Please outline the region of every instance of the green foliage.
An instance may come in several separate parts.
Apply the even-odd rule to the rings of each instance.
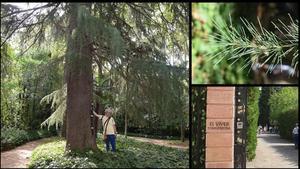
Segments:
[[[293,138],[292,132],[294,127],[295,127],[296,122],[298,122],[298,118],[299,114],[298,109],[294,110],[289,110],[280,114],[278,118],[279,130],[279,131],[281,138],[292,140]]]
[[[198,84],[209,83],[225,84],[226,83],[247,83],[246,72],[244,71],[235,71],[241,68],[243,61],[238,61],[235,66],[230,66],[231,61],[225,60],[221,60],[217,58],[212,58],[210,54],[214,51],[218,53],[223,50],[214,40],[213,42],[211,35],[215,32],[217,28],[213,21],[214,20],[227,20],[229,15],[234,9],[234,5],[231,3],[193,3],[192,6],[192,65],[192,83]]]
[[[1,79],[3,79],[11,74],[12,74],[12,59],[14,55],[15,55],[13,50],[11,46],[7,43],[6,43],[2,46],[1,47]]]
[[[72,69],[68,70],[72,72],[77,72],[84,71],[88,70],[88,67],[84,67],[80,65],[91,66],[83,63],[89,59],[84,58],[88,56],[81,56],[87,54],[82,52],[85,47],[94,45],[98,48],[102,48],[109,49],[108,55],[113,58],[117,58],[121,56],[123,51],[123,40],[120,34],[119,30],[112,26],[109,22],[105,22],[102,18],[91,15],[91,10],[88,10],[87,7],[89,5],[77,4],[71,4],[70,6],[76,15],[76,25],[72,31],[71,36],[68,41],[68,48],[66,52],[67,67]],[[82,43],[84,41],[87,43]],[[88,57],[93,57],[92,55]]]
[[[29,51],[26,56],[18,56],[11,52],[11,56],[7,58],[10,60],[7,66],[11,68],[8,75],[0,77],[2,82],[1,89],[1,124],[6,127],[12,127],[21,128],[27,130],[34,130],[38,128],[40,124],[48,115],[48,105],[42,106],[38,105],[39,100],[45,93],[49,92],[58,86],[58,84],[62,75],[59,71],[61,58],[56,55],[58,55],[57,48],[53,48],[55,52],[52,53],[52,58],[50,57],[51,53],[49,50],[42,47],[38,51],[33,48]]]
[[[218,32],[212,35],[215,42],[219,47],[218,52],[212,52],[212,57],[218,60],[215,64],[217,64],[223,59],[229,60],[231,62],[230,67],[232,65],[241,59],[245,61],[243,65],[239,70],[239,71],[249,66],[253,67],[255,63],[262,61],[261,64],[263,65],[269,62],[274,66],[278,65],[282,65],[282,60],[290,55],[294,56],[293,57],[291,65],[297,71],[298,59],[298,41],[299,37],[298,30],[298,20],[294,21],[291,19],[289,27],[279,20],[280,25],[273,24],[280,33],[280,35],[277,35],[269,31],[262,27],[260,21],[258,20],[260,30],[257,29],[256,26],[245,19],[241,19],[244,27],[237,27],[231,24],[232,22],[228,24],[223,19],[217,18],[214,23]],[[273,72],[272,67],[269,67],[268,72]],[[294,72],[290,75],[295,75]]]
[[[296,87],[283,87],[282,89],[277,92],[274,92],[271,96],[269,103],[270,105],[270,118],[273,120],[278,120],[280,115],[281,114],[290,110],[294,110],[298,109],[298,88]]]
[[[85,39],[84,36],[87,36],[91,42],[98,43],[102,43],[101,45],[109,47],[111,54],[111,56],[119,57],[122,53],[123,49],[123,40],[118,29],[117,29],[101,19],[91,15],[89,11],[83,6],[79,6],[78,11],[78,27],[76,31],[76,32],[81,40]],[[96,25],[98,26],[93,26]]]
[[[21,129],[15,128],[11,128],[13,127],[8,128],[4,127],[6,128],[1,128],[1,151],[10,149],[22,144],[23,144],[29,141],[38,139],[46,137],[48,137],[54,134],[53,131],[40,130],[30,131],[26,131]]]
[[[22,130],[14,128],[3,128],[5,129],[1,129],[1,150],[3,149],[7,149],[4,147],[11,147],[15,146],[20,145],[28,140],[27,132],[24,130]]]
[[[159,3],[127,4],[123,3],[114,5],[106,4],[107,5],[97,4],[95,6],[100,6],[104,9],[99,14],[106,21],[116,25],[125,40],[126,49],[123,56],[111,61],[112,65],[111,73],[113,86],[111,103],[117,108],[117,116],[118,128],[123,129],[125,122],[124,118],[126,112],[128,119],[128,130],[138,128],[142,131],[148,131],[143,134],[157,134],[163,131],[170,131],[164,135],[169,135],[174,129],[179,130],[182,123],[188,129],[188,81],[187,77],[188,39],[188,20],[189,12],[188,3]],[[113,15],[108,16],[104,13],[111,13],[111,9],[116,9]]]
[[[188,151],[185,151],[177,149],[154,145],[149,143],[145,143],[136,141],[119,136],[117,139],[117,153],[106,152],[106,151],[102,142],[97,142],[100,151],[95,152],[91,151],[79,152],[73,152],[66,154],[64,154],[65,141],[59,138],[49,143],[41,145],[34,150],[32,155],[30,164],[29,168],[35,168],[39,167],[46,168],[50,167],[55,168],[57,167],[62,168],[70,167],[71,168],[82,168],[80,167],[89,168],[187,168],[189,163],[188,158]]]
[[[19,100],[19,93],[20,93],[22,89],[20,85],[21,79],[19,72],[21,71],[21,67],[15,54],[15,50],[7,43],[2,46],[1,47],[1,124],[2,126],[11,127],[24,127],[24,120],[20,111],[22,104]]]
[[[257,87],[250,87],[248,88],[248,92],[247,109],[246,107],[247,113],[247,124],[248,122],[247,129],[247,148],[246,146],[247,159],[251,161],[252,160],[254,159],[256,154],[255,154],[257,143],[257,131],[259,112],[258,102],[260,94],[259,88]]]
[[[179,130],[182,122],[187,129],[188,119],[188,89],[186,75],[187,70],[183,67],[172,66],[162,62],[155,61],[151,59],[146,59],[142,60],[138,59],[129,68],[129,72],[128,81],[120,84],[121,89],[116,102],[117,106],[119,107],[117,120],[122,127],[124,123],[124,116],[123,112],[127,111],[129,119],[130,119],[128,127],[139,127],[139,130],[145,134],[159,135],[163,131],[171,131],[173,129]],[[166,133],[162,135],[171,135]]]
[[[45,103],[50,104],[48,103],[52,102],[51,107],[52,110],[56,110],[51,114],[51,116],[44,121],[41,125],[41,127],[48,125],[48,129],[53,125],[55,124],[57,130],[58,128],[58,126],[63,124],[63,118],[65,114],[66,108],[66,100],[67,90],[66,83],[61,89],[53,91],[53,92],[48,95],[47,95],[41,99],[40,104]]]
[[[201,87],[196,86],[192,87],[192,101],[191,105],[192,105],[191,115],[192,119],[192,136],[191,141],[192,147],[191,151],[192,157],[192,168],[204,168],[205,166],[205,153],[206,145],[205,147],[205,142],[206,114],[206,98],[207,88],[205,87]]]
[[[278,122],[281,137],[290,139],[292,130],[291,130],[297,121],[298,117],[298,87],[283,87],[278,92],[274,91],[271,95],[269,103],[270,105],[270,118],[273,120]]]

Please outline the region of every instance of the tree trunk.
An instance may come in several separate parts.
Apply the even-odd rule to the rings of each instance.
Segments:
[[[105,115],[104,114],[104,106],[101,102],[101,100],[97,99],[96,102],[96,110],[95,110],[97,114]],[[102,62],[100,59],[98,63],[97,61],[98,69],[98,74],[100,80],[103,76],[102,71]],[[95,138],[96,138],[99,125],[100,122],[101,124],[101,120],[99,123],[99,118],[95,118],[94,120],[95,134]],[[102,92],[100,84],[99,85],[99,86],[95,92],[98,97],[98,98],[102,98],[103,93]]]
[[[66,138],[66,122],[67,124],[66,118],[66,114],[65,112],[63,119],[63,123],[61,129],[61,137]]]
[[[125,110],[125,120],[124,133],[126,139],[127,137],[127,132],[128,122],[128,118],[127,115],[128,117],[127,113],[128,115],[127,110]]]
[[[104,106],[98,101],[97,100],[96,105],[95,111],[98,115],[99,114],[103,115],[104,110]],[[101,123],[101,120],[100,122],[98,117],[95,117],[94,120],[94,130],[95,128],[94,133],[94,137],[96,138],[98,130],[99,130],[99,123]],[[98,90],[97,92],[99,92]]]
[[[184,142],[185,140],[185,133],[184,120],[181,121],[181,127],[180,125],[181,129],[181,141]]]
[[[95,150],[97,149],[95,136],[93,138],[91,127],[90,115],[92,99],[92,66],[91,49],[87,38],[78,38],[79,34],[75,32],[78,25],[77,18],[78,4],[70,4],[69,36],[67,43],[66,61],[67,67],[67,103],[66,116],[67,114],[66,137],[67,142],[66,146],[66,150],[82,150],[91,149]]]

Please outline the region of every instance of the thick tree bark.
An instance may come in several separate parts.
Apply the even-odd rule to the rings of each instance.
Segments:
[[[124,128],[124,132],[125,138],[127,138],[127,134],[128,120],[128,107],[125,103],[125,116],[124,123],[125,121]],[[128,82],[126,82],[126,99],[129,99],[128,94],[129,91],[128,86]],[[128,75],[128,67],[126,70],[126,75]]]
[[[125,138],[127,138],[127,134],[128,120],[128,114],[126,109],[125,112],[125,121],[124,132]]]
[[[94,116],[95,117],[93,121],[94,129],[95,129],[94,132],[93,136],[95,137],[95,140],[97,136],[97,132],[98,132],[101,121],[99,121],[99,118]],[[103,115],[104,110],[104,106],[99,102],[97,100],[96,105],[95,111],[98,115],[99,114]]]
[[[181,121],[181,127],[180,125],[181,131],[181,141],[184,142],[185,140],[185,133],[184,120]]]
[[[96,100],[96,106],[95,110],[97,113],[98,114],[104,115],[104,106],[101,102],[100,100]],[[102,123],[100,122],[102,121],[99,122],[99,118],[94,118],[94,129],[95,127],[94,134],[95,132],[94,136],[96,139],[99,123]],[[100,63],[98,65],[98,76],[101,78],[103,76],[102,73],[102,63],[100,60]],[[96,92],[96,95],[101,98],[103,94],[102,93],[101,87],[99,86]]]
[[[66,112],[63,118],[63,123],[61,129],[61,137],[66,138],[66,122],[67,124],[66,116]]]
[[[92,99],[92,65],[91,50],[88,39],[77,38],[78,34],[74,36],[74,33],[78,25],[77,20],[77,13],[79,4],[71,4],[70,9],[69,31],[69,35],[67,47],[67,58],[66,62],[67,66],[67,107],[66,111],[67,119],[67,129],[66,138],[67,142],[66,146],[66,150],[82,150],[91,149],[95,150],[97,149],[95,136],[93,138],[91,127],[90,115]]]

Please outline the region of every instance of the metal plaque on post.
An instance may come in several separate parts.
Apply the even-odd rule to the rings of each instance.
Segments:
[[[247,101],[247,87],[236,87],[235,94],[235,110],[234,137],[234,168],[246,168],[246,149],[247,123],[246,109]]]

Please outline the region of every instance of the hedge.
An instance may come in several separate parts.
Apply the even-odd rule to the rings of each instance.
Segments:
[[[273,92],[270,98],[269,105],[270,103],[270,118],[275,121],[277,121],[279,126],[279,130],[281,138],[290,139],[292,139],[292,133],[291,133],[294,126],[297,121],[298,117],[298,87],[282,87],[282,88],[278,90]]]
[[[279,129],[280,134],[281,138],[288,139],[292,140],[293,139],[292,135],[292,131],[295,125],[295,124],[298,120],[298,110],[290,110],[280,114],[278,119]]]
[[[269,103],[270,107],[270,116],[271,120],[278,120],[281,114],[288,111],[298,109],[298,87],[283,87],[278,90],[277,91],[273,89],[273,91],[270,97]]]
[[[246,146],[247,159],[250,161],[254,159],[256,154],[255,154],[257,143],[257,132],[259,113],[259,108],[258,104],[260,93],[259,88],[257,87],[249,87],[248,90],[247,110],[247,121],[248,125],[247,132],[247,148]]]

